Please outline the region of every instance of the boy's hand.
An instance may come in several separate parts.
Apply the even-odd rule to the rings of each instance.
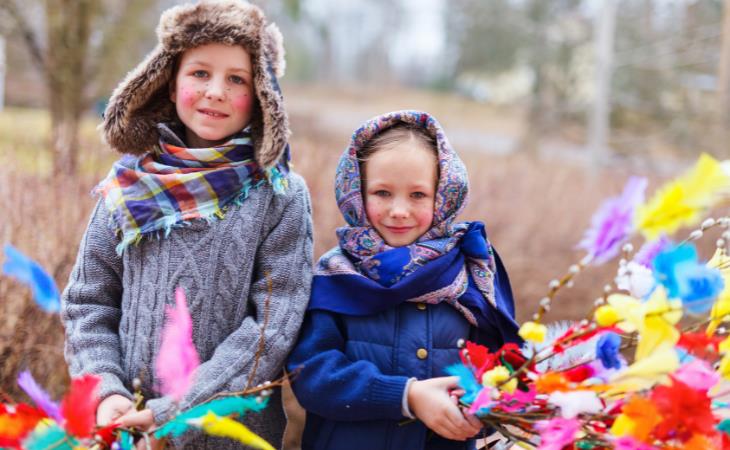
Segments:
[[[131,411],[120,417],[118,421],[122,427],[129,428],[136,428],[143,431],[150,431],[154,426],[154,415],[150,409],[146,409],[139,411]],[[154,450],[159,450],[164,448],[164,442],[153,437],[154,436],[149,436],[149,446],[148,448],[147,443],[143,437],[136,442],[135,449],[138,450],[145,450],[149,449]]]
[[[458,377],[453,376],[414,381],[408,390],[407,397],[410,410],[429,428],[443,437],[454,440],[465,440],[475,436],[483,427],[477,418],[470,419],[466,418],[454,401],[451,395],[452,391],[458,387]]]
[[[119,394],[114,394],[107,397],[100,402],[97,408],[96,417],[97,426],[105,426],[109,424],[134,408],[131,400]]]

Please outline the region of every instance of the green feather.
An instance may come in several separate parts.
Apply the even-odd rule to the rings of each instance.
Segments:
[[[260,400],[252,395],[248,397],[226,397],[214,400],[194,407],[177,415],[177,416],[165,424],[159,430],[155,432],[155,437],[159,438],[170,435],[177,437],[183,434],[190,426],[187,421],[191,419],[200,418],[211,412],[220,417],[226,417],[235,414],[242,418],[248,411],[260,412],[268,405],[268,396]]]

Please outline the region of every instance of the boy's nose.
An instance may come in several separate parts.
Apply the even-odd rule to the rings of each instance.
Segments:
[[[225,97],[225,89],[223,85],[220,81],[216,80],[211,80],[209,84],[208,84],[206,88],[206,92],[205,96],[210,100],[219,101],[223,100]]]

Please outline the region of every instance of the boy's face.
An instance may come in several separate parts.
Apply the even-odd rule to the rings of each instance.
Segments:
[[[170,90],[170,100],[175,103],[178,116],[186,127],[186,144],[194,148],[208,147],[223,143],[230,136],[242,130],[251,120],[254,106],[253,73],[250,55],[243,47],[215,43],[201,46],[185,51],[182,55],[174,82]]]
[[[433,151],[416,142],[402,142],[391,148],[376,151],[363,166],[363,176],[365,185],[364,200],[368,220],[388,245],[395,247],[409,245],[430,229],[433,220],[437,177],[437,160]]]

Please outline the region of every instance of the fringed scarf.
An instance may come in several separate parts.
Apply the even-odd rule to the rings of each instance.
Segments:
[[[495,310],[499,312],[497,319],[510,335],[515,331],[513,300],[507,275],[486,236],[483,224],[479,222],[454,223],[456,216],[464,209],[468,195],[468,180],[465,167],[450,145],[437,121],[426,113],[411,111],[401,111],[384,115],[371,120],[355,132],[350,145],[341,157],[336,173],[335,192],[338,205],[348,225],[337,229],[339,246],[326,253],[319,261],[315,273],[309,309],[322,309],[350,315],[371,315],[405,302],[448,303],[463,315],[472,325],[482,328],[494,323]],[[381,131],[402,122],[422,127],[437,141],[439,174],[432,228],[411,245],[391,248],[368,222],[361,192],[361,178],[356,151]],[[474,295],[464,295],[468,290]]]
[[[275,167],[265,171],[261,169],[254,159],[254,150],[250,132],[247,128],[219,146],[208,148],[186,148],[184,144],[167,125],[160,124],[161,138],[158,151],[137,157],[126,155],[114,164],[109,174],[93,191],[103,197],[105,205],[111,213],[112,226],[122,237],[116,251],[121,254],[128,245],[137,242],[144,236],[163,232],[166,237],[174,227],[183,226],[193,219],[212,220],[223,217],[229,205],[238,205],[248,197],[250,190],[269,182],[277,193],[284,192],[287,184],[285,176],[288,172],[288,157]]]

